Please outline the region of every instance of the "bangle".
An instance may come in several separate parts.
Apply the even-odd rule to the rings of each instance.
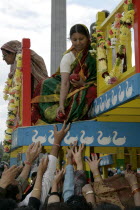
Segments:
[[[40,189],[35,188],[32,190],[36,191],[40,191]]]
[[[138,184],[137,182],[133,184],[129,186],[131,186],[131,187],[135,185],[139,185]]]
[[[52,192],[51,191],[50,196],[55,195],[59,197],[60,199],[60,194],[57,192]]]
[[[25,162],[23,163],[31,166],[31,163],[27,161],[23,161]]]
[[[133,190],[132,193],[133,195],[138,192],[140,192],[140,188],[137,188]]]
[[[90,194],[94,194],[95,193],[91,190],[87,192],[86,191],[86,195]]]
[[[100,174],[96,174],[98,175],[93,175],[94,179],[100,177]]]
[[[53,143],[53,145],[60,147],[60,145],[58,144]]]

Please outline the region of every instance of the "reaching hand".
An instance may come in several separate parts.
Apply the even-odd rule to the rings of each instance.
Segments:
[[[57,185],[59,184],[63,177],[65,173],[65,171],[62,167],[62,169],[57,171],[53,182],[54,183]]]
[[[28,161],[31,165],[36,158],[37,158],[41,151],[42,147],[40,143],[41,142],[36,142],[38,143],[33,143],[30,145],[29,146],[26,152],[26,161]]]
[[[90,191],[93,191],[93,186],[92,188],[91,184],[86,184],[86,186],[85,184],[83,188],[82,186],[82,192],[85,198],[86,193]]]
[[[54,125],[54,144],[59,144],[60,145],[62,140],[70,128],[70,122],[66,128],[66,122],[64,121],[62,128],[59,132],[57,129],[57,127],[58,126]]]
[[[83,165],[82,156],[82,152],[84,148],[84,144],[80,144],[82,145],[79,145],[79,149],[78,150],[77,146],[75,146],[73,151],[72,152],[73,156],[77,166],[77,170],[83,170]]]
[[[130,186],[133,186],[138,184],[136,174],[135,175],[134,171],[130,170],[126,170],[125,173],[125,177],[128,182],[129,182]]]
[[[49,161],[48,156],[46,157],[41,159],[40,163],[38,167],[38,172],[42,174],[42,176],[45,172],[47,168],[48,164]]]
[[[89,158],[86,159],[87,162],[92,172],[93,173],[97,173],[95,172],[100,171],[98,169],[100,161],[101,161],[101,158],[98,159],[97,154],[93,155],[92,153],[91,155],[91,159]]]
[[[14,180],[16,176],[19,172],[20,168],[21,169],[20,165],[18,168],[16,165],[14,165],[8,169],[6,166],[5,169],[3,173],[2,172],[2,176],[0,180],[0,187],[5,188],[10,184],[13,183]]]
[[[72,152],[77,144],[77,141],[75,141],[73,145],[72,142],[69,147],[66,149],[67,151],[66,157],[68,162],[68,164],[72,164],[73,162],[73,156]]]

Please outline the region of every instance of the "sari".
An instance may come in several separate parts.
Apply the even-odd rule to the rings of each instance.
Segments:
[[[127,180],[126,180],[124,175],[120,174],[119,175],[115,175],[113,176],[98,182],[94,182],[92,183],[94,190],[96,202],[96,204],[104,202],[106,202],[114,204],[118,206],[122,209],[126,209],[128,206],[129,208],[131,207],[133,208],[135,206],[134,199],[131,188]],[[140,175],[138,174],[136,174],[138,183],[140,188]]]
[[[83,87],[77,88],[70,84],[70,86],[68,94],[64,104],[65,108],[65,120],[73,121],[87,119],[87,113],[89,109],[91,104],[96,97],[96,58],[91,55],[89,51],[90,50],[90,46],[88,46],[84,51],[79,54],[78,58],[75,58],[74,62],[71,65],[71,70],[70,74],[78,74],[83,78],[85,82],[85,86]],[[32,103],[35,103],[32,108],[32,123],[33,121],[34,125],[39,118],[47,123],[62,122],[64,121],[64,119],[58,119],[56,115],[57,108],[59,107],[60,91],[61,84],[61,80],[60,67],[57,72],[49,78],[48,78],[41,83],[37,88],[35,98],[32,99]],[[37,113],[36,108],[40,109],[39,110],[40,114],[39,113],[37,117]],[[70,52],[71,49],[66,52],[66,53]],[[36,103],[38,103],[38,108],[36,105]]]
[[[30,50],[31,54],[31,79],[32,93],[40,81],[48,77],[48,75],[45,63],[42,57],[37,54],[37,53],[32,50]],[[12,53],[17,53],[15,54],[21,53],[22,49],[22,45],[21,42],[17,41],[18,40],[14,40],[6,43],[1,47],[1,50],[6,50]],[[16,68],[16,59],[12,65],[11,64],[10,70],[9,77],[12,78],[15,72]]]

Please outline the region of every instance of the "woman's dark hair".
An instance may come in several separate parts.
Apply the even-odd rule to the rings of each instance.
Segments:
[[[70,209],[66,203],[57,202],[52,203],[48,204],[46,210],[71,210],[71,207]],[[42,209],[45,210],[45,208]]]
[[[37,172],[33,172],[31,175],[31,179],[32,179],[37,176]]]
[[[6,196],[5,194],[6,198],[12,199],[16,201],[17,201],[16,195],[19,193],[19,189],[17,185],[15,185],[9,184],[6,188]]]
[[[22,206],[20,207],[19,207],[13,210],[37,210],[31,206]]]
[[[88,39],[90,37],[88,28],[84,25],[82,24],[77,24],[73,26],[72,26],[70,30],[70,39],[71,37],[74,33],[79,33],[85,35]]]
[[[0,210],[14,210],[17,206],[17,205],[16,201],[15,201],[11,199],[0,199]]]
[[[85,198],[84,197],[84,196],[73,195],[66,201],[67,205],[72,209],[70,210],[78,210],[76,209],[81,210],[92,210],[93,208],[91,203],[87,203]]]
[[[1,48],[1,50],[5,51],[7,54],[14,54],[14,53],[7,50]]]
[[[98,210],[120,210],[122,209],[118,206],[117,205],[105,202],[103,202],[99,204],[93,209]]]

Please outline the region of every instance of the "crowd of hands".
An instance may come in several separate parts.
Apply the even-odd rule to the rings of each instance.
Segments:
[[[4,189],[10,184],[16,183],[16,177],[19,175],[27,179],[32,166],[34,162],[41,152],[42,148],[40,142],[36,143],[33,143],[27,147],[25,165],[19,166],[14,165],[9,168],[6,165],[0,180],[0,187]],[[74,142],[74,144],[71,144],[67,149],[66,159],[67,165],[74,165],[76,170],[84,170],[84,163],[83,152],[85,145],[83,144],[77,146],[77,142]],[[45,155],[40,161],[37,171],[37,176],[31,196],[40,199],[42,186],[41,185],[42,179],[45,172],[47,168],[49,162],[49,158]],[[125,177],[129,184],[134,195],[135,206],[140,206],[140,195],[139,189],[138,181],[135,172],[131,170],[130,165],[125,171]],[[70,128],[70,123],[67,127],[65,121],[62,128],[59,132],[56,125],[54,125],[54,143],[51,150],[51,155],[58,156],[59,146],[62,140]],[[86,158],[85,160],[89,166],[94,178],[94,182],[102,182],[103,180],[99,168],[99,164],[101,159],[95,154],[91,154],[91,156]],[[87,202],[92,203],[93,207],[96,206],[96,203],[94,195],[94,189],[92,183],[89,183],[82,187],[82,193]],[[51,193],[58,192],[63,179],[65,175],[65,168],[60,168],[62,169],[57,170],[53,180],[51,189]],[[48,204],[55,202],[60,202],[59,197],[54,194],[48,198]]]

